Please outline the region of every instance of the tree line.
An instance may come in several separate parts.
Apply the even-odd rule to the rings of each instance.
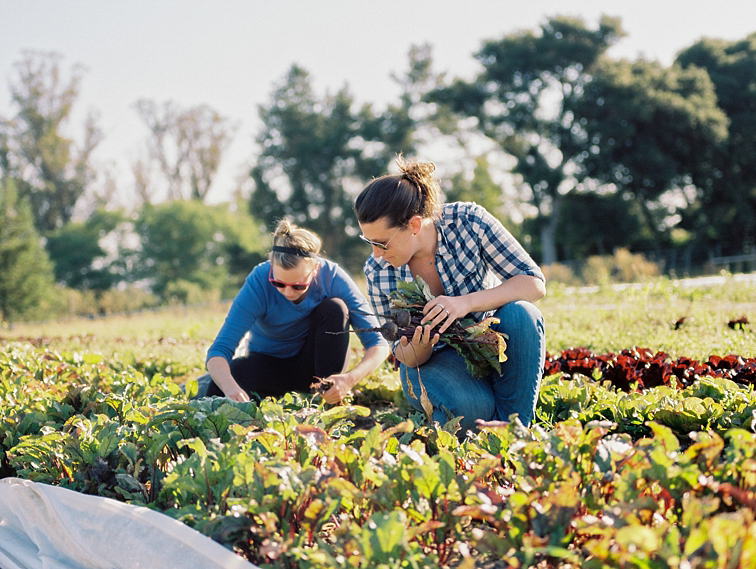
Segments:
[[[579,18],[553,17],[535,29],[484,42],[475,56],[481,70],[471,80],[449,77],[435,70],[431,45],[411,46],[405,74],[392,77],[401,89],[397,100],[380,109],[373,103],[358,104],[347,85],[334,93],[316,94],[308,71],[294,64],[258,108],[262,124],[246,181],[252,190],[221,207],[205,203],[224,155],[239,125],[206,105],[185,109],[173,102],[135,101],[134,109],[148,130],[142,155],[132,163],[134,207],[129,210],[110,208],[118,187],[113,175],[93,162],[91,155],[103,138],[96,113],[88,115],[78,141],[63,135],[78,96],[84,71],[75,65],[66,77],[58,54],[23,52],[10,83],[14,117],[0,117],[0,312],[4,321],[65,309],[60,290],[89,294],[96,306],[119,290],[136,299],[135,290],[148,291],[152,302],[185,301],[232,295],[253,265],[264,258],[268,232],[280,217],[288,216],[322,235],[326,254],[357,273],[366,255],[352,211],[352,200],[365,181],[390,169],[397,154],[436,161],[448,200],[476,200],[500,217],[544,266],[622,249],[660,253],[671,248],[732,254],[753,252],[756,238],[756,33],[737,41],[702,39],[680,51],[671,66],[643,59],[612,59],[606,52],[625,35],[620,19],[604,16],[593,28]]]

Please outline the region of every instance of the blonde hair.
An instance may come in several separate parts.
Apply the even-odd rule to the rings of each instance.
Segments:
[[[311,231],[300,227],[296,225],[289,220],[285,218],[280,220],[273,234],[273,242],[274,246],[278,246],[287,247],[300,250],[304,253],[308,253],[315,257],[320,253],[322,244],[321,238]],[[309,258],[305,255],[299,255],[286,252],[270,252],[270,260],[285,269],[289,269],[295,267],[304,259]]]
[[[442,192],[439,182],[434,178],[435,164],[429,162],[407,161],[399,154],[396,161],[401,174],[390,174],[374,179],[366,185],[355,201],[355,210],[359,223],[371,223],[386,216],[390,227],[405,226],[411,217],[418,215],[424,218],[437,218],[441,209]]]

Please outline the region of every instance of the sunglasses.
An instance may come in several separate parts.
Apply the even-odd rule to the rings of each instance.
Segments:
[[[303,282],[291,283],[287,283],[274,278],[272,272],[272,266],[269,273],[269,282],[275,287],[279,289],[285,289],[286,287],[290,287],[296,291],[303,291],[307,289],[311,284],[314,277],[315,269],[311,272],[309,277],[307,281]]]
[[[394,237],[402,227],[400,226],[385,243],[382,243],[370,240],[361,234],[359,236],[364,242],[381,250],[384,251],[388,250],[389,244]]]

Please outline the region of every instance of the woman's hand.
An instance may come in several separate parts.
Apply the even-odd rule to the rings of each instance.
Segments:
[[[330,404],[336,404],[347,395],[355,384],[356,383],[353,378],[349,373],[345,373],[341,374],[335,374],[330,376],[323,381],[326,383],[332,383],[332,386],[322,394],[323,399]]]
[[[237,386],[237,388],[224,393],[225,396],[235,401],[240,402],[246,402],[250,401],[249,396],[246,391],[241,388]]]
[[[415,367],[423,364],[432,356],[433,347],[440,339],[440,333],[432,334],[432,325],[416,326],[411,339],[405,336],[401,337],[396,352],[397,359],[409,367]]]
[[[246,402],[250,400],[249,395],[241,388],[232,375],[230,369],[229,362],[222,357],[218,356],[214,356],[207,361],[207,369],[216,385],[218,386],[225,396],[235,401],[242,402]]]
[[[467,301],[465,296],[456,297],[442,296],[438,296],[426,304],[423,310],[424,314],[421,324],[427,324],[433,327],[439,327],[439,334],[445,332],[448,328],[456,319],[464,317],[470,312]]]

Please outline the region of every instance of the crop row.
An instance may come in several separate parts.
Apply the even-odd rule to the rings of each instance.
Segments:
[[[561,373],[569,375],[580,374],[590,377],[599,377],[610,382],[612,386],[625,391],[663,386],[688,386],[701,377],[715,377],[728,379],[738,384],[756,386],[756,358],[747,358],[733,354],[723,357],[712,355],[706,362],[684,357],[673,359],[665,352],[654,352],[650,349],[638,348],[622,350],[618,354],[612,353],[597,354],[586,348],[565,349],[557,356],[549,354],[546,359],[545,368],[546,375]]]
[[[262,567],[469,567],[485,561],[502,560],[512,567],[573,565],[587,567],[701,567],[752,566],[756,559],[756,434],[756,393],[725,378],[699,377],[683,388],[662,387],[625,392],[588,377],[550,374],[542,386],[536,425],[527,430],[519,422],[482,424],[478,432],[460,436],[454,424],[430,425],[423,416],[394,409],[377,416],[371,428],[357,428],[372,411],[357,399],[350,404],[327,408],[318,398],[291,395],[242,404],[220,398],[191,400],[177,384],[158,374],[148,377],[127,365],[114,367],[100,357],[51,352],[20,345],[7,345],[0,357],[0,475],[21,477],[154,508],[201,531]]]

